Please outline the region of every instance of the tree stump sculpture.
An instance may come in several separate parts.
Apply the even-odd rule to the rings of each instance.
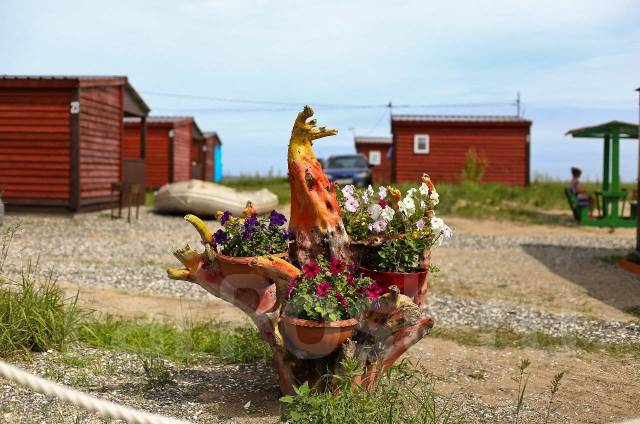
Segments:
[[[336,351],[326,357],[310,359],[290,345],[280,332],[280,319],[286,307],[286,292],[289,281],[298,276],[302,267],[319,254],[351,262],[353,256],[349,237],[344,228],[336,195],[336,185],[328,180],[315,156],[312,146],[313,140],[337,134],[336,130],[316,126],[316,119],[310,120],[314,111],[306,105],[295,120],[288,150],[288,164],[291,193],[291,213],[289,230],[292,235],[288,258],[275,255],[246,258],[232,258],[218,254],[212,247],[213,235],[203,221],[191,214],[184,217],[200,234],[205,251],[199,252],[189,246],[178,250],[174,254],[185,267],[168,269],[169,278],[189,281],[197,284],[215,296],[234,304],[249,316],[257,327],[261,337],[271,348],[282,394],[293,394],[293,388],[307,381],[312,384],[325,374],[337,372],[343,359],[352,358],[358,361],[364,371],[353,383],[367,386],[375,380],[381,369],[394,363],[407,349],[425,336],[433,325],[433,319],[423,316],[423,306],[426,294],[426,281],[413,299],[399,293],[396,287],[381,297],[361,319],[352,337]]]

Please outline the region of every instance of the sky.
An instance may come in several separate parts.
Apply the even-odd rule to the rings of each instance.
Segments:
[[[531,175],[568,179],[569,166],[581,166],[587,180],[601,179],[602,144],[594,140],[571,139],[563,135],[569,129],[615,119],[637,122],[640,79],[640,5],[637,0],[435,1],[295,1],[196,0],[76,1],[0,0],[0,74],[126,75],[151,108],[154,115],[193,115],[202,130],[216,130],[222,139],[224,174],[286,173],[286,148],[295,114],[305,103],[315,107],[318,122],[340,130],[337,136],[319,140],[315,145],[318,156],[354,152],[353,135],[389,136],[389,104],[421,107],[394,108],[393,113],[443,114],[515,114],[514,100],[520,91],[524,117],[533,121],[531,140]],[[638,141],[625,141],[622,147],[621,178],[632,181],[637,173]]]

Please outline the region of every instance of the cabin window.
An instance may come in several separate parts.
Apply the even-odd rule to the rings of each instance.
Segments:
[[[368,161],[369,159],[369,164],[374,166],[382,164],[381,163],[381,152],[377,150],[373,150],[369,152],[369,156]]]
[[[419,135],[414,135],[414,154],[429,154],[430,150],[429,135],[421,134]]]

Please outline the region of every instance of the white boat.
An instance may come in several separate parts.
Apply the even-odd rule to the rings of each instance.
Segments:
[[[201,216],[212,216],[218,211],[229,211],[236,215],[241,215],[248,200],[252,202],[258,214],[266,213],[276,208],[278,204],[278,198],[274,193],[264,188],[257,191],[238,191],[222,185],[200,180],[191,180],[167,184],[161,187],[154,195],[155,210],[162,213],[191,213]]]

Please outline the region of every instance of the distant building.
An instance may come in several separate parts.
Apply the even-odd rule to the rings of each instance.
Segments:
[[[127,170],[137,171],[141,163],[144,168],[144,156],[135,156],[135,164],[123,160],[123,116],[143,118],[149,113],[149,108],[124,76],[0,76],[0,191],[8,209],[48,210],[70,212],[107,208],[112,205],[111,189],[113,184],[128,180]],[[144,131],[138,131],[134,137],[136,145],[145,146]]]
[[[204,136],[206,144],[206,175],[205,180],[210,181],[215,181],[217,182],[222,180],[222,150],[221,148],[222,144],[221,140],[216,132],[204,132]]]
[[[428,173],[435,182],[452,182],[460,180],[467,155],[472,149],[487,164],[482,181],[503,183],[521,186],[528,185],[530,180],[530,130],[532,122],[515,116],[441,116],[419,115],[393,115],[391,124],[392,138],[391,180],[397,183],[411,181],[418,181],[424,172]]]
[[[205,159],[203,148],[205,144],[204,137],[193,117],[183,116],[149,116],[146,121],[147,128],[146,165],[146,176],[145,185],[149,188],[158,188],[167,183],[188,180],[192,178],[202,179],[205,171],[203,163]],[[138,157],[140,148],[138,140],[141,123],[136,119],[126,118],[125,123],[125,146],[124,153],[125,157]]]
[[[365,156],[372,167],[372,175],[374,183],[387,183],[391,181],[391,155],[392,137],[364,137],[360,136],[354,138],[356,151]]]

